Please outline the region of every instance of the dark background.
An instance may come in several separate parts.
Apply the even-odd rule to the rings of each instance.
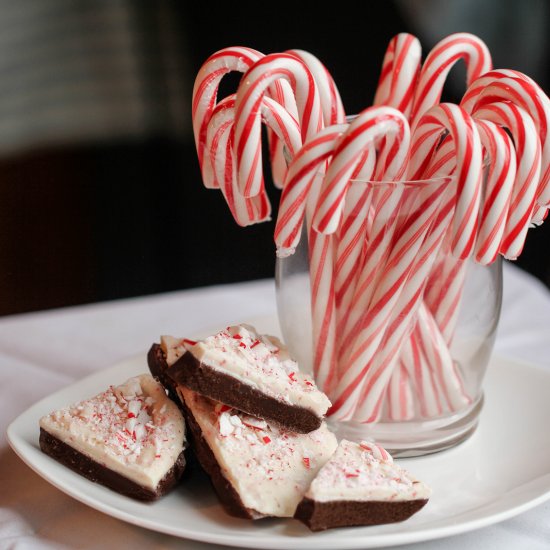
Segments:
[[[335,78],[348,113],[354,113],[371,104],[384,51],[391,37],[399,32],[412,32],[421,39],[424,53],[449,32],[470,31],[484,39],[492,52],[495,66],[527,71],[548,92],[548,8],[544,0],[487,2],[402,1],[340,3],[329,11],[303,3],[266,5],[262,10],[258,4],[198,2],[189,7],[186,2],[127,2],[140,43],[141,77],[145,96],[149,82],[162,89],[162,77],[155,69],[162,42],[167,12],[176,38],[176,52],[185,71],[184,88],[178,99],[187,115],[179,132],[161,124],[152,124],[139,136],[29,146],[0,157],[0,315],[271,276],[274,269],[273,223],[266,223],[244,229],[235,225],[220,192],[202,188],[188,117],[193,79],[204,60],[215,51],[228,45],[246,45],[267,53],[294,48],[309,50],[324,62]],[[518,264],[550,286],[550,221],[531,232]],[[454,84],[446,87],[444,100],[456,100],[463,89],[463,70],[453,70]],[[273,206],[277,204],[277,192],[269,185]],[[526,47],[537,48],[537,56],[526,54]],[[158,106],[163,94],[157,94],[151,101]]]

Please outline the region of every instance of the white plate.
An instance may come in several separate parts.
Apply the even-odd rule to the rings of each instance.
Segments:
[[[376,527],[338,529],[314,534],[297,521],[272,519],[253,522],[231,518],[222,511],[209,485],[202,476],[190,480],[155,504],[139,503],[86,480],[41,453],[38,444],[38,419],[53,410],[103,391],[108,385],[120,383],[133,375],[147,371],[145,358],[133,358],[89,377],[42,400],[17,418],[8,429],[8,438],[14,450],[32,469],[65,493],[98,510],[124,521],[164,533],[199,541],[251,548],[336,549],[369,548],[423,541],[465,532],[507,519],[550,498],[550,430],[546,427],[550,413],[550,372],[498,358],[494,359],[489,370],[486,388],[486,400],[479,427],[471,439],[454,449],[426,457],[399,461],[433,488],[433,495],[426,507],[406,522]]]

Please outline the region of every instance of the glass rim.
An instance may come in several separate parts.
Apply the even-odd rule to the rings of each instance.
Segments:
[[[391,185],[395,186],[412,187],[427,186],[431,184],[449,184],[458,177],[455,175],[443,175],[429,178],[411,179],[382,180],[378,180],[364,179],[357,177],[350,178],[348,182],[352,183],[365,184],[373,186],[386,186]]]

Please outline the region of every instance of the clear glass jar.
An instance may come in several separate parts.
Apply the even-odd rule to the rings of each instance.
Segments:
[[[276,261],[276,283],[278,314],[283,337],[302,369],[311,372],[334,404],[326,419],[339,436],[354,440],[373,438],[396,456],[417,456],[446,449],[468,438],[475,430],[483,403],[483,381],[493,347],[502,302],[502,263],[500,259],[484,267],[471,260],[458,260],[450,253],[449,232],[439,233],[450,224],[443,211],[454,191],[452,177],[420,182],[354,182],[348,192],[359,198],[365,191],[370,197],[362,214],[348,209],[348,227],[356,226],[355,240],[341,233],[330,241],[329,249],[334,256],[332,266],[345,265],[347,257],[349,272],[361,265],[351,278],[335,268],[320,288],[323,292],[312,317],[311,279],[319,281],[320,268],[309,263],[317,261],[308,246],[308,230],[305,225],[296,253]],[[330,346],[324,341],[323,348],[333,350],[328,360],[319,354],[319,334],[333,335]],[[386,212],[376,206],[387,191],[393,202],[391,210]],[[426,200],[435,193],[441,194],[441,201],[427,214]],[[336,313],[313,322],[313,316],[328,312],[330,303]],[[353,215],[367,216],[361,230]],[[423,234],[414,224],[423,216]],[[361,250],[354,248],[361,239],[367,239]],[[359,290],[366,289],[367,299]],[[380,316],[380,306],[386,313]]]

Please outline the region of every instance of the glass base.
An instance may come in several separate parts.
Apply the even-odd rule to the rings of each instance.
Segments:
[[[330,416],[327,420],[328,425],[336,434],[339,439],[346,439],[354,441],[372,439],[389,451],[392,456],[400,458],[421,456],[442,451],[454,446],[468,439],[474,432],[477,426],[484,399],[482,394],[479,399],[467,409],[451,416],[426,421],[382,422],[363,424],[352,422],[331,421]]]

